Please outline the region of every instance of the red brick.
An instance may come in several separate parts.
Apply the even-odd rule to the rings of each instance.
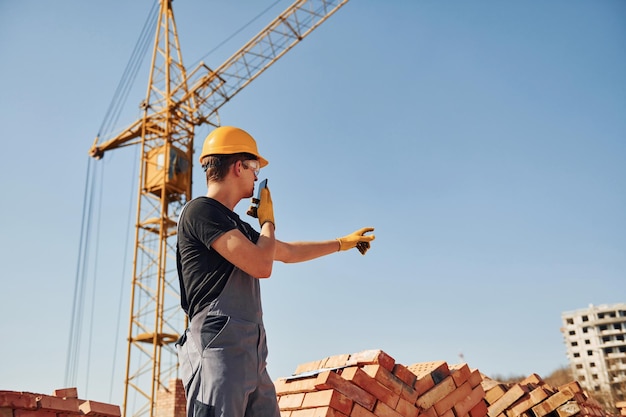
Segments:
[[[305,393],[297,393],[291,394],[281,395],[278,400],[279,407],[281,411],[284,410],[293,410],[301,408],[305,395]]]
[[[70,413],[79,414],[79,400],[75,398],[69,398],[67,399],[44,395],[41,395],[38,399],[38,404],[40,409],[53,411],[65,413]]]
[[[401,380],[383,367],[378,365],[365,365],[362,370],[395,393],[400,395],[407,400],[414,401],[417,396],[412,387],[408,386]]]
[[[574,400],[582,404],[587,403],[588,401],[588,399],[584,392],[575,392],[574,395]]]
[[[572,398],[573,398],[574,394],[570,389],[565,389],[558,392],[551,396],[547,399],[542,402],[531,408],[536,417],[541,417],[553,411],[558,407],[566,402]]]
[[[274,384],[277,394],[278,395],[291,394],[296,393],[316,391],[315,386],[317,382],[317,375],[315,375],[310,377],[297,379],[287,379],[283,378],[275,381]]]
[[[525,385],[533,385],[533,389],[537,387],[546,383],[543,380],[538,374],[534,373],[525,378],[525,379],[519,382],[520,384]]]
[[[427,376],[430,376],[435,384],[437,384],[444,380],[450,373],[447,363],[444,361],[436,361],[432,362],[428,362],[416,363],[411,365],[407,367],[411,372],[415,374],[418,380]]]
[[[454,413],[452,409],[449,409],[443,414],[439,417],[455,417]]]
[[[38,408],[37,398],[36,394],[7,391],[0,391],[0,407],[7,407],[13,409],[17,409],[34,410]]]
[[[298,375],[307,372],[315,371],[321,369],[323,364],[324,359],[320,359],[320,360],[313,361],[301,364],[298,365],[294,373],[296,375]]]
[[[392,373],[407,385],[413,387],[416,380],[416,375],[411,372],[406,366],[396,363],[394,366]]]
[[[559,417],[569,417],[577,414],[581,411],[581,407],[575,402],[571,401],[557,407],[556,412],[557,413]]]
[[[483,379],[482,375],[479,370],[475,369],[471,372],[469,379],[470,384],[473,388],[481,384],[481,383]]]
[[[365,408],[358,404],[354,404],[354,406],[350,415],[350,417],[377,417],[376,415],[369,410],[365,409]]]
[[[319,407],[315,408],[296,410],[292,411],[290,417],[347,417],[346,415],[340,412],[329,407]]]
[[[73,387],[74,388],[69,388],[59,389],[55,390],[53,395],[56,397],[65,398],[71,398],[78,399],[78,395],[77,388]]]
[[[430,375],[426,375],[420,378],[417,378],[413,388],[416,393],[417,393],[418,397],[420,396],[432,388],[435,384]]]
[[[510,407],[507,411],[507,416],[512,417],[517,417],[539,403],[547,398],[553,394],[547,388],[543,387],[537,387],[529,393],[523,397]]]
[[[418,398],[416,403],[420,408],[424,410],[430,408],[437,402],[456,389],[454,382],[451,376],[447,376],[443,381],[436,385]]]
[[[55,417],[58,415],[54,412],[50,411],[35,410],[31,410],[15,409],[13,413],[14,417]]]
[[[304,395],[304,399],[301,404],[302,408],[330,407],[344,414],[349,415],[353,405],[353,401],[341,393],[331,389],[329,390],[325,390],[307,393]]]
[[[4,407],[0,407],[0,417],[13,417],[13,410],[12,408]]]
[[[486,381],[484,380],[482,384],[483,388],[485,391],[485,399],[488,405],[492,405],[504,395],[508,390],[508,386],[499,383],[495,385],[489,383],[492,381]]]
[[[369,410],[373,410],[376,400],[374,396],[352,383],[344,379],[335,372],[333,371],[326,371],[319,374],[316,379],[316,387],[318,390],[327,389],[335,389],[345,395],[352,400]]]
[[[526,393],[530,390],[526,387],[518,384],[514,384],[509,390],[488,407],[488,413],[489,417],[496,417],[503,412],[510,406],[519,399]]]
[[[333,368],[338,367],[345,366],[348,361],[350,357],[350,354],[340,354],[342,355],[337,355],[326,358],[323,362],[323,367],[326,368]]]
[[[481,401],[468,412],[470,413],[468,413],[470,417],[483,417],[487,416],[488,410],[487,404],[484,400],[482,401]]]
[[[428,362],[416,363],[409,366],[407,368],[416,375],[416,381],[413,387],[419,397],[439,383],[446,377],[450,375],[450,372],[447,363],[443,361],[435,361],[433,362]]]
[[[346,380],[350,381],[375,397],[379,400],[389,405],[390,407],[395,408],[400,398],[399,394],[393,392],[383,385],[380,382],[369,375],[361,368],[355,366],[344,369],[341,375]]]
[[[398,413],[397,411],[390,407],[386,404],[382,402],[378,402],[375,407],[374,412],[374,414],[378,417],[405,417]]]
[[[471,394],[472,390],[470,383],[466,381],[465,383],[451,392],[443,398],[435,403],[433,406],[438,415],[441,416],[447,411],[453,408],[455,404]]]
[[[457,387],[459,387],[466,382],[469,378],[471,374],[470,368],[467,364],[463,363],[464,364],[458,364],[449,366],[450,371],[453,378]]]
[[[402,398],[400,398],[398,403],[396,407],[396,411],[405,417],[417,417],[419,413],[419,409],[415,406],[413,402],[410,402]]]
[[[584,392],[578,381],[572,381],[572,382],[559,386],[558,390],[561,391],[568,389],[572,392],[575,393],[582,393]]]
[[[473,387],[471,393],[467,396],[456,403],[453,408],[456,415],[460,417],[469,414],[471,409],[480,403],[484,403],[483,399],[484,397],[484,391],[481,385],[479,383],[477,386]],[[468,384],[472,387],[471,383],[468,379]]]
[[[109,416],[116,417],[121,417],[120,407],[116,405],[109,404],[93,401],[83,401],[79,406],[79,408],[82,414],[89,415]]]
[[[395,359],[390,356],[381,350],[368,350],[352,354],[346,365],[359,365],[378,364],[382,366],[389,371],[393,371],[395,363]]]
[[[186,417],[186,399],[182,380],[175,378],[171,378],[168,382],[168,388],[162,388],[157,391],[156,398],[156,404],[154,412],[154,417]]]

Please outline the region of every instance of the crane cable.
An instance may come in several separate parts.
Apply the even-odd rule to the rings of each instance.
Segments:
[[[106,135],[112,132],[113,128],[117,125],[123,106],[127,101],[131,88],[135,81],[141,65],[144,61],[150,45],[152,41],[152,31],[155,26],[158,19],[159,1],[155,0],[141,31],[139,38],[133,50],[128,63],[123,73],[119,84],[115,91],[113,98],[106,112],[97,136]]]
[[[113,355],[110,380],[109,395],[109,402],[112,403],[113,399],[113,391],[115,383],[115,374],[117,359],[117,348],[119,340],[121,321],[122,303],[124,291],[126,287],[126,280],[123,278],[126,276],[125,269],[128,265],[129,243],[130,234],[127,237],[123,252],[122,272],[120,275],[120,284],[118,300],[116,328],[115,337],[113,347]],[[127,222],[125,230],[131,230],[133,206],[129,203],[128,207]],[[136,192],[136,188],[132,186],[130,190],[129,201],[132,200]],[[133,171],[133,177],[137,177],[138,165],[136,162]],[[139,151],[137,147],[135,147],[135,155],[133,160],[138,162],[138,155]]]
[[[85,301],[85,295],[89,266],[92,223],[96,203],[98,203],[97,213],[101,213],[102,201],[101,195],[102,185],[102,170],[98,170],[91,164],[95,161],[89,156],[86,170],[81,225],[74,289],[72,310],[64,380],[65,386],[76,386],[79,368]],[[100,127],[97,136],[109,134],[118,121],[124,103],[127,99],[142,63],[147,53],[151,40],[151,31],[158,17],[158,0],[156,0],[147,18],[137,42]],[[95,202],[97,171],[100,171],[100,198]],[[96,279],[95,268],[92,295],[92,301],[95,297]],[[118,334],[121,309],[121,294],[120,296],[120,308],[118,308]],[[86,386],[89,379],[89,366],[86,368]],[[89,344],[90,342],[94,325],[90,325]],[[93,324],[93,311],[94,303],[91,303],[92,312],[90,316]],[[88,355],[91,355],[91,346],[88,346]],[[94,263],[97,267],[97,252]]]
[[[65,386],[76,386],[82,328],[82,323],[84,304],[84,300],[86,268],[86,261],[89,251],[89,233],[91,226],[90,222],[92,210],[94,183],[96,176],[92,174],[91,164],[91,160],[88,160],[83,202],[83,210],[79,242],[79,250],[74,289],[74,299],[72,309],[72,314],[70,324],[70,332],[66,362],[65,377],[64,382]]]

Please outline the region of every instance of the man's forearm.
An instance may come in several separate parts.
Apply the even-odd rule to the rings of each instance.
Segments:
[[[338,240],[329,240],[327,241],[305,242],[286,242],[276,241],[276,255],[275,259],[287,263],[294,263],[307,261],[331,254],[338,251],[340,247]]]

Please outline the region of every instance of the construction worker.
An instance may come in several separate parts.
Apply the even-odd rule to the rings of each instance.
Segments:
[[[192,200],[183,208],[178,225],[177,260],[182,307],[189,318],[189,326],[177,343],[181,377],[185,387],[188,417],[280,417],[274,385],[266,370],[267,347],[262,315],[259,279],[270,277],[275,259],[286,263],[301,262],[357,247],[364,255],[374,237],[372,228],[363,228],[341,238],[324,241],[286,243],[275,238],[275,223],[271,196],[268,188],[262,189],[257,211],[260,233],[234,213],[235,206],[243,199],[252,197],[260,169],[269,163],[258,153],[256,141],[245,131],[236,127],[222,126],[212,131],[204,141],[200,161],[206,173],[208,191],[206,195]]]

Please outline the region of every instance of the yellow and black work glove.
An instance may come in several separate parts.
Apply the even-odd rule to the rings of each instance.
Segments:
[[[375,235],[366,235],[364,234],[375,230],[371,227],[367,227],[358,230],[350,234],[340,238],[337,238],[340,244],[340,250],[343,251],[351,249],[356,247],[363,256],[370,247],[370,242],[375,239]]]
[[[271,222],[275,226],[274,214],[273,209],[273,205],[269,188],[266,187],[261,190],[260,196],[260,200],[258,206],[257,212],[259,223],[261,227],[267,222]]]

